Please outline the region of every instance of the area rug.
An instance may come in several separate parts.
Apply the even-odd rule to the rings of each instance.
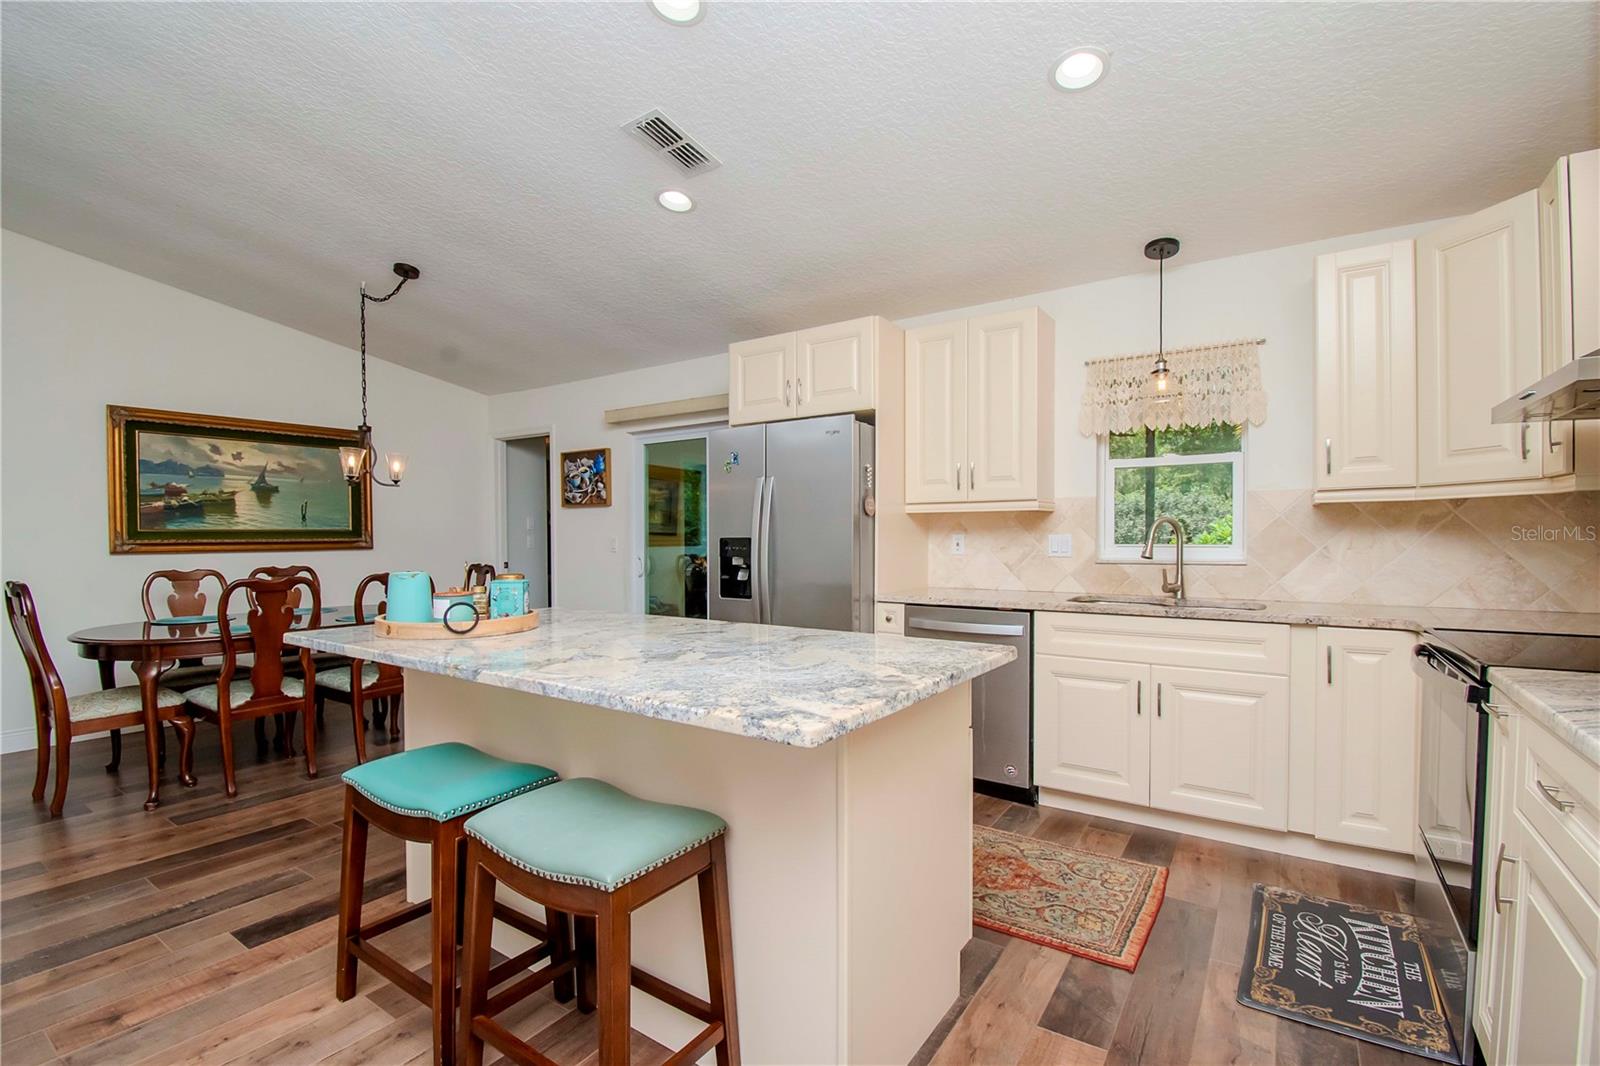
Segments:
[[[1134,971],[1161,905],[1169,871],[1164,867],[1096,854],[1038,839],[975,825],[973,855],[974,922],[981,926],[1124,970]]]
[[[1237,999],[1247,1006],[1376,1044],[1443,1061],[1458,1062],[1438,983],[1414,917],[1256,884],[1252,904],[1252,919]]]

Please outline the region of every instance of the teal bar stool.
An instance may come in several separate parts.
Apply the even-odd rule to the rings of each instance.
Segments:
[[[355,995],[358,959],[433,1010],[434,1062],[440,1066],[454,1062],[456,1045],[457,950],[460,932],[462,864],[466,840],[463,826],[470,817],[497,803],[546,787],[559,780],[556,772],[540,765],[500,760],[464,743],[446,743],[409,750],[356,766],[345,773],[344,827],[339,909],[336,996],[343,1002]],[[361,921],[369,824],[406,841],[431,844],[432,885],[430,899],[363,926]],[[572,971],[572,941],[567,916],[550,912],[543,923],[501,905],[492,914],[537,940],[536,946],[500,964],[486,979],[495,985],[546,957]],[[431,979],[409,969],[369,940],[432,913]],[[570,1000],[576,992],[571,978],[556,988],[557,998]]]
[[[570,971],[572,960],[531,973],[491,997],[490,945],[496,888],[500,883],[547,908],[576,917],[580,940],[577,956],[579,1010],[599,1010],[598,1066],[626,1066],[630,1059],[629,987],[635,987],[706,1024],[704,1029],[668,1061],[691,1064],[714,1047],[718,1066],[736,1066],[740,1061],[735,1002],[725,838],[727,824],[717,815],[693,808],[645,801],[594,778],[560,782],[485,810],[467,820],[467,919],[463,951],[461,1062],[466,1066],[481,1066],[485,1041],[514,1062],[543,1064],[551,1061],[496,1021],[494,1016]],[[690,878],[697,878],[710,999],[704,1000],[631,965],[630,913]]]

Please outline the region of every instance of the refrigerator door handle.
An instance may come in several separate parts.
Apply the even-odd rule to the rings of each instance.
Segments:
[[[758,620],[771,624],[772,620],[772,606],[770,601],[771,581],[770,527],[772,500],[776,479],[772,475],[764,478],[765,490],[761,505],[759,532],[759,568],[755,576],[761,587]],[[764,611],[765,618],[761,618]]]
[[[751,572],[751,596],[757,624],[762,621],[761,573],[763,564],[761,557],[761,509],[765,477],[756,477],[752,500],[751,528],[752,538],[749,564]]]

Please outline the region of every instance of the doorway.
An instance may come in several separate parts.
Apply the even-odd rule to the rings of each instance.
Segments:
[[[504,440],[504,516],[502,570],[524,574],[529,583],[529,602],[532,607],[550,606],[550,448],[548,435]]]
[[[646,476],[643,483],[644,609],[646,614],[698,618],[708,617],[707,451],[704,432],[643,442]]]

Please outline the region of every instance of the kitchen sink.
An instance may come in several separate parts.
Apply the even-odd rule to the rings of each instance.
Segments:
[[[1256,611],[1265,609],[1266,604],[1258,601],[1194,598],[1187,598],[1180,602],[1169,595],[1082,594],[1071,597],[1072,602],[1091,604],[1131,604],[1167,607],[1178,606],[1189,608]]]

